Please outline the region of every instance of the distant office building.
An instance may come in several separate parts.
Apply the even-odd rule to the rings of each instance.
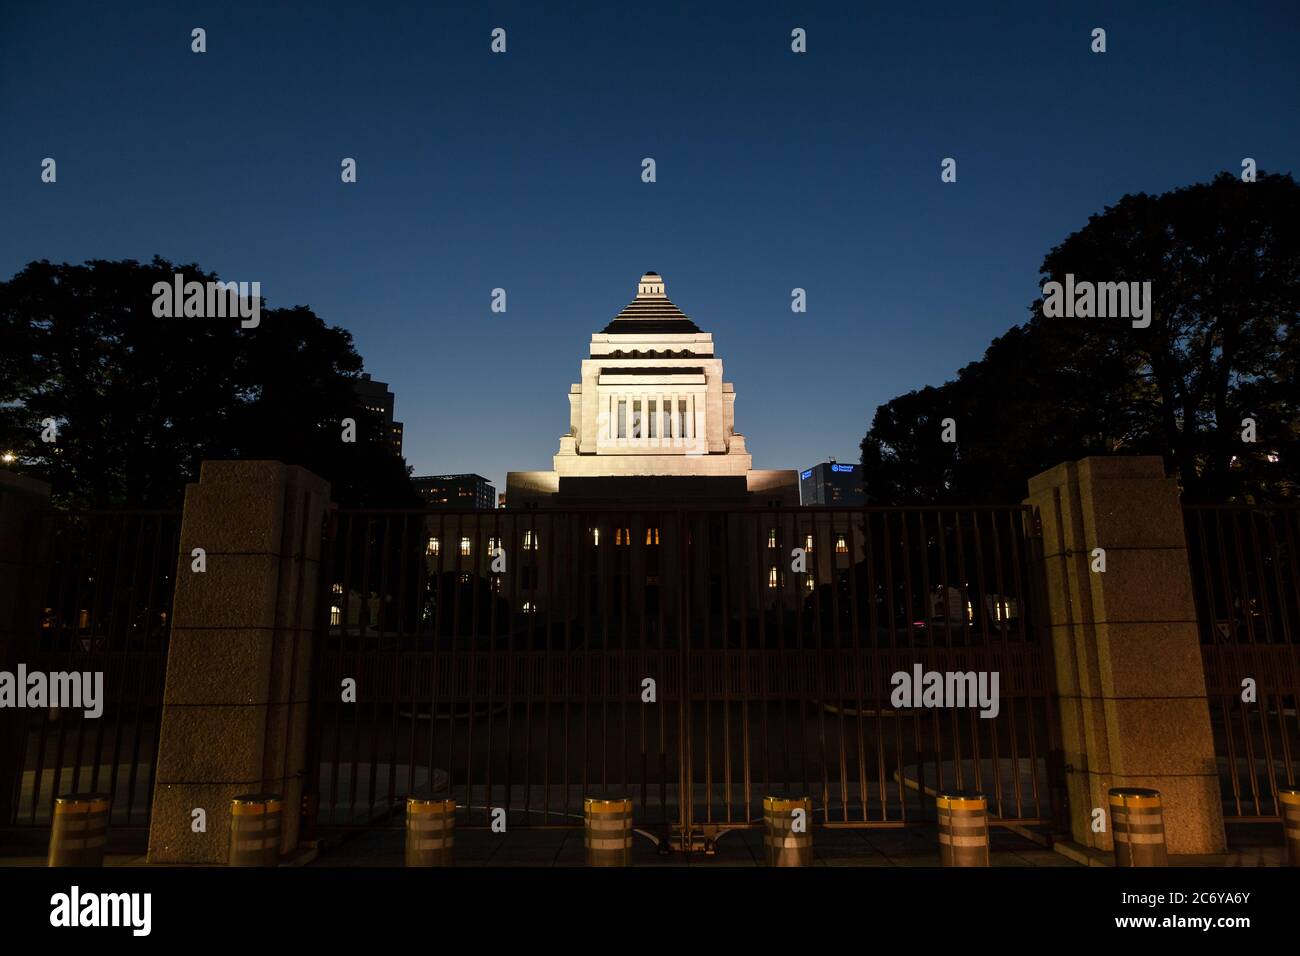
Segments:
[[[495,487],[485,478],[476,474],[453,474],[451,475],[419,476],[411,477],[412,485],[417,493],[430,507],[465,510],[491,510],[495,507],[497,499]]]
[[[395,396],[386,383],[372,380],[370,374],[364,372],[354,384],[354,388],[362,404],[366,409],[380,417],[387,435],[390,446],[396,455],[401,457],[403,453],[403,424],[394,420],[394,408]]]
[[[800,472],[799,484],[800,502],[801,506],[860,506],[866,504],[861,468],[855,464],[841,464],[832,459]]]

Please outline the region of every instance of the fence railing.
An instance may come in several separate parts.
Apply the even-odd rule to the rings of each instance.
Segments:
[[[1026,509],[984,508],[717,510],[704,509],[428,512],[339,511],[324,551],[314,739],[319,772],[315,796],[322,826],[375,826],[410,792],[438,790],[459,800],[463,825],[488,826],[499,807],[513,826],[580,826],[583,796],[626,795],[635,799],[637,825],[681,834],[761,822],[761,799],[768,794],[812,796],[818,824],[895,827],[930,819],[926,796],[952,785],[982,789],[1002,822],[1042,822],[1052,814],[1047,769],[1054,742],[1047,667],[1033,627]],[[936,707],[921,698],[898,704],[896,674],[917,675],[937,673],[974,698],[983,687],[990,706]]]
[[[1226,818],[1231,822],[1275,822],[1279,820],[1278,787],[1297,783],[1300,775],[1300,613],[1300,506],[1187,505],[1184,510],[1187,541]]]
[[[98,716],[76,707],[23,707],[14,712],[20,760],[12,779],[1,782],[12,787],[13,826],[49,826],[55,797],[68,792],[104,792],[111,796],[114,825],[145,826],[149,820],[181,518],[178,512],[57,512],[44,516],[45,559],[40,570],[40,621],[17,657],[29,675],[40,674],[49,694],[58,680],[65,691],[79,685],[83,696],[94,693],[96,675],[102,675],[102,694],[95,703]]]

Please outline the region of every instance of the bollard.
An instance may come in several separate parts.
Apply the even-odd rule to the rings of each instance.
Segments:
[[[763,801],[765,831],[764,842],[768,866],[781,867],[800,867],[812,865],[813,859],[811,826],[812,808],[811,798],[786,799],[768,796]],[[798,821],[802,821],[800,830],[796,828]],[[800,816],[795,811],[803,811]]]
[[[982,793],[968,791],[953,791],[938,795],[936,802],[938,816],[940,860],[943,867],[988,867],[990,863],[990,840],[987,816],[987,799]]]
[[[250,794],[233,798],[231,809],[231,827],[228,865],[234,867],[278,866],[280,853],[282,800],[278,794]]]
[[[455,840],[455,818],[456,804],[454,800],[411,797],[407,798],[406,815],[405,866],[410,867],[452,866]]]
[[[102,794],[72,794],[56,798],[48,854],[48,867],[99,867],[103,864],[110,812],[109,796]]]
[[[1110,788],[1109,796],[1116,867],[1139,867],[1168,866],[1160,792],[1144,788]]]
[[[617,867],[630,865],[630,852],[632,844],[632,813],[633,805],[631,799],[610,799],[584,798],[584,816],[585,822],[584,843],[587,853],[587,865],[595,867]]]
[[[1283,822],[1285,847],[1284,856],[1284,863],[1294,867],[1300,867],[1300,786],[1284,786],[1279,788],[1279,799]]]

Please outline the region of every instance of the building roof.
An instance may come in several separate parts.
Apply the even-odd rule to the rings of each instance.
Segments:
[[[641,277],[636,298],[620,311],[601,332],[608,334],[618,334],[695,333],[701,330],[665,295],[663,279],[656,272],[647,272]]]

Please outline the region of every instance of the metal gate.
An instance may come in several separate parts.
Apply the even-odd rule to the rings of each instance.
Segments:
[[[25,707],[10,712],[14,737],[12,772],[0,784],[7,786],[8,826],[48,828],[56,796],[71,792],[102,792],[110,795],[114,827],[147,827],[150,814],[179,537],[179,511],[120,511],[116,512],[55,512],[40,516],[40,561],[32,601],[40,601],[33,629],[14,649],[12,665],[32,674],[102,675],[101,713],[92,717],[79,708]]]
[[[1300,506],[1187,505],[1184,509],[1185,524],[1225,820],[1230,823],[1280,823],[1279,787],[1300,782]]]
[[[934,821],[928,801],[939,788],[975,788],[987,794],[996,823],[1042,824],[1053,816],[1047,769],[1055,745],[1047,666],[1032,621],[1027,510],[1007,508],[705,509],[337,512],[324,551],[313,733],[317,824],[328,828],[400,825],[396,812],[408,793],[441,793],[458,800],[459,826],[486,827],[499,807],[512,827],[581,827],[583,796],[631,796],[637,827],[687,849],[709,843],[727,828],[760,825],[763,796],[810,796],[819,826],[898,827]],[[895,704],[896,674],[919,674],[977,696],[982,686],[988,706],[930,706],[922,699]]]

